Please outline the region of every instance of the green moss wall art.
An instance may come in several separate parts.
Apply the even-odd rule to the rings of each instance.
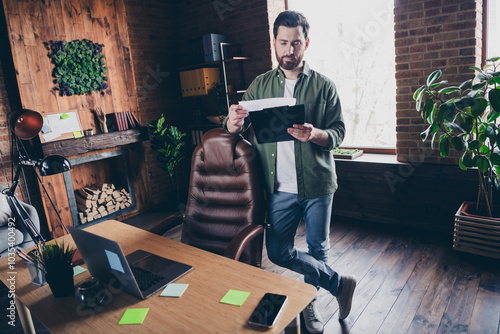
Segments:
[[[102,51],[104,44],[95,43],[87,39],[68,42],[64,40],[60,41],[49,41],[48,46],[50,51],[49,56],[55,66],[52,75],[56,78],[54,81],[57,85],[54,90],[59,91],[62,96],[82,95],[93,92],[110,94],[110,90],[107,82],[108,79],[106,75],[105,57]]]

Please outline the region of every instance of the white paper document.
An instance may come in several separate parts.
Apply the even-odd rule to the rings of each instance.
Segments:
[[[60,133],[50,132],[46,134],[42,134],[44,141],[48,142],[57,138],[61,137],[61,135]]]
[[[281,97],[279,98],[271,98],[255,100],[245,101],[240,101],[239,104],[244,108],[250,112],[255,111],[264,110],[262,109],[284,106],[293,106],[297,103],[295,98],[287,98]]]

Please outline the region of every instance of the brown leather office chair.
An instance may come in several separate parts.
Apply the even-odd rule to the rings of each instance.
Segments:
[[[231,134],[222,129],[214,129],[209,131],[202,137],[202,141],[196,148],[193,154],[188,199],[182,229],[181,242],[259,267],[261,266],[264,224],[266,211],[263,176],[258,158],[252,145],[239,135]]]

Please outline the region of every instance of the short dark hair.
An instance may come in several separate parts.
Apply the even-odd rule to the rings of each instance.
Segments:
[[[309,28],[309,24],[306,18],[302,13],[296,11],[292,11],[288,10],[290,11],[285,11],[280,13],[276,19],[274,23],[273,30],[274,38],[276,38],[278,32],[279,26],[292,27],[302,26],[305,37],[306,39],[308,36]]]

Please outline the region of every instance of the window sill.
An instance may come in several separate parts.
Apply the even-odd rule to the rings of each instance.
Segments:
[[[396,154],[383,154],[367,153],[363,153],[362,155],[354,159],[335,159],[336,164],[337,163],[344,162],[355,162],[374,163],[397,164],[404,164],[401,162],[397,161]]]

